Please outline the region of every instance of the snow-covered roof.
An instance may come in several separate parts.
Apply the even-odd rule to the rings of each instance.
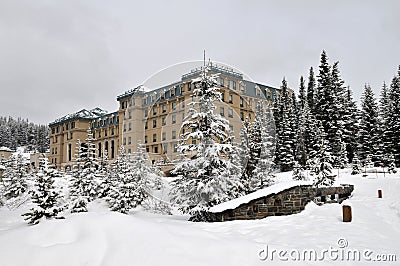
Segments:
[[[79,119],[77,118],[86,119],[92,119],[97,118],[104,115],[108,113],[108,112],[98,107],[91,110],[83,109],[77,112],[70,114],[64,116],[58,119],[57,119],[53,122],[50,124],[55,124],[63,122],[67,120],[74,119]]]
[[[249,203],[250,201],[267,196],[272,194],[276,194],[280,192],[297,186],[312,185],[313,181],[289,181],[287,182],[282,182],[259,190],[241,197],[228,201],[212,207],[208,211],[215,213],[220,212],[231,209],[234,209],[243,204]]]
[[[11,152],[12,150],[8,148],[3,146],[4,147],[0,147],[0,151],[4,151]]]

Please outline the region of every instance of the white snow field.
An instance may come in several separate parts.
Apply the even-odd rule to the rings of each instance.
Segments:
[[[27,225],[20,215],[25,210],[10,211],[3,207],[0,211],[0,266],[20,265],[47,266],[141,265],[313,265],[400,265],[400,175],[376,175],[371,173],[368,177],[357,176],[342,173],[336,184],[347,183],[356,185],[353,197],[347,201],[352,207],[354,220],[350,223],[342,223],[342,206],[338,204],[327,204],[320,207],[310,202],[304,211],[296,215],[275,217],[268,217],[262,220],[236,221],[216,223],[196,223],[185,221],[189,217],[156,215],[140,210],[135,210],[129,216],[108,211],[106,206],[100,202],[92,203],[88,213],[72,214],[67,216],[65,220],[48,220],[34,226]],[[378,198],[377,189],[383,189],[383,199]],[[285,172],[282,176],[287,179],[289,174]],[[356,253],[360,254],[359,260]]]

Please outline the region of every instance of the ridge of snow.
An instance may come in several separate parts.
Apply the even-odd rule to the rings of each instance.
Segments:
[[[12,150],[4,146],[2,146],[1,148],[0,146],[0,151],[4,151],[11,152]]]
[[[270,186],[259,190],[241,197],[222,203],[214,206],[209,209],[210,212],[215,213],[221,212],[229,209],[233,209],[243,204],[248,203],[253,200],[273,194],[279,193],[279,192],[298,186],[311,185],[314,183],[311,181],[290,181],[286,182],[283,182],[276,184]]]

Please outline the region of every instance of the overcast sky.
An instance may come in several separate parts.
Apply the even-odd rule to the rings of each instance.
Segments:
[[[285,75],[290,87],[297,89],[300,75],[308,75],[309,66],[318,67],[320,53],[325,48],[332,63],[339,60],[343,79],[350,85],[358,99],[365,83],[370,83],[374,90],[378,93],[383,81],[390,82],[400,63],[400,1],[320,1],[176,1],[39,1],[0,0],[0,116],[19,116],[40,123],[48,123],[61,116],[85,108],[100,107],[112,112],[118,108],[116,96],[128,89],[144,83],[153,74],[164,68],[182,62],[202,59],[203,49],[207,49],[207,58],[234,66],[256,81],[278,87]],[[175,75],[170,81],[178,80],[180,75]]]

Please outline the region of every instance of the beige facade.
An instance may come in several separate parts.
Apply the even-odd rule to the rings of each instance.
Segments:
[[[0,159],[1,161],[4,157],[5,160],[9,159],[10,155],[11,157],[12,151],[12,150],[6,147],[0,147]]]
[[[192,95],[195,84],[192,83],[192,79],[198,77],[200,69],[196,69],[182,76],[180,81],[149,91],[145,91],[140,87],[128,91],[118,96],[119,110],[113,113],[106,113],[98,108],[90,111],[84,110],[57,120],[50,124],[51,131],[50,138],[50,149],[49,162],[63,169],[72,166],[78,138],[83,142],[87,136],[87,128],[91,128],[96,139],[97,156],[102,157],[107,150],[109,160],[113,160],[118,154],[119,147],[123,146],[128,154],[137,151],[138,142],[145,144],[152,162],[172,163],[179,155],[177,148],[180,136],[184,129],[181,128],[184,118],[188,115],[189,103],[195,100]],[[278,89],[243,79],[243,75],[225,67],[215,65],[210,69],[215,73],[219,73],[218,84],[222,97],[222,102],[216,103],[216,112],[228,120],[235,136],[236,141],[239,141],[239,133],[242,126],[242,121],[248,117],[250,121],[254,119],[254,112],[257,102],[261,102],[265,106],[271,106],[274,99],[280,95]]]

